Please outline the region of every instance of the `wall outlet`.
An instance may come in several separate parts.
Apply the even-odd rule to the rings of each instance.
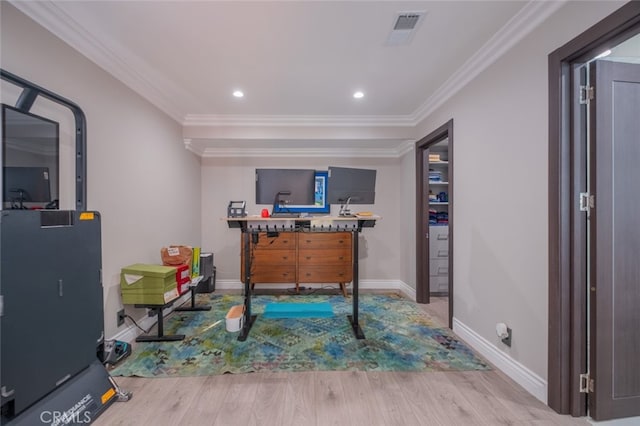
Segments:
[[[125,320],[125,311],[126,310],[122,309],[117,312],[117,325],[118,327],[124,324]]]
[[[511,347],[512,339],[512,330],[511,328],[507,328],[507,337],[502,338],[501,341],[506,345],[510,347]]]

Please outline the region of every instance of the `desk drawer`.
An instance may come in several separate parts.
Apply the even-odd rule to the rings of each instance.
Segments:
[[[448,276],[449,267],[448,266],[448,259],[441,260],[431,259],[429,263],[430,269],[430,276]]]
[[[448,258],[449,240],[449,233],[448,226],[429,226],[429,257],[432,259]]]
[[[347,267],[313,266],[301,266],[299,270],[298,283],[346,283],[352,281],[352,275],[351,264]]]
[[[448,276],[429,276],[430,288],[430,293],[436,293],[441,294],[448,293]]]
[[[295,233],[289,232],[282,232],[278,233],[278,236],[272,237],[267,236],[267,233],[263,232],[258,234],[258,242],[252,245],[256,251],[259,250],[273,250],[286,249],[295,250],[296,246],[296,237]]]
[[[324,249],[342,248],[342,247],[351,249],[351,241],[352,235],[348,232],[320,232],[316,233],[300,233],[298,236],[298,246],[300,250]]]
[[[253,265],[263,264],[268,265],[295,265],[296,261],[295,256],[295,250],[262,250],[256,249],[253,253],[253,257],[252,261]]]
[[[449,227],[447,226],[440,225],[438,226],[429,226],[429,229],[430,239],[438,241],[448,241],[449,237]]]
[[[342,248],[323,250],[300,250],[298,256],[300,266],[313,265],[345,265],[350,266],[352,257],[351,254],[351,248],[344,247]]]
[[[448,246],[446,245],[443,246],[439,245],[434,246],[430,245],[429,250],[429,255],[430,259],[435,259],[433,260],[442,259],[446,259],[449,257],[448,254]]]
[[[296,282],[296,269],[295,264],[291,266],[281,265],[254,265],[251,282],[254,283],[292,283]]]

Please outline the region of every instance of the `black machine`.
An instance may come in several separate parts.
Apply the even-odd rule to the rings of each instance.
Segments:
[[[121,391],[110,376],[97,356],[97,350],[104,342],[101,234],[100,213],[86,210],[86,126],[82,110],[72,102],[1,69],[0,77],[24,90],[13,108],[3,106],[3,131],[11,124],[5,113],[28,116],[32,123],[26,129],[38,129],[36,116],[28,113],[39,96],[71,109],[76,119],[76,210],[56,210],[57,203],[51,204],[57,197],[58,157],[58,133],[45,138],[48,144],[55,142],[55,162],[49,158],[36,160],[32,165],[16,164],[10,155],[3,155],[3,175],[11,177],[8,182],[3,181],[4,202],[0,217],[0,425],[68,424],[89,423],[105,410],[114,400],[127,400],[131,395]],[[3,153],[7,153],[9,144],[19,151],[19,146],[6,138],[15,136],[11,130],[3,132]],[[14,186],[23,190],[17,201],[11,194]],[[13,173],[12,167],[31,168],[25,173]],[[58,127],[43,119],[48,127],[57,131]],[[40,192],[47,180],[54,185]],[[28,185],[32,185],[32,194],[26,194]],[[29,137],[21,134],[19,140]]]

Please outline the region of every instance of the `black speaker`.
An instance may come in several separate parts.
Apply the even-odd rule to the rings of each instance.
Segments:
[[[212,293],[215,289],[215,279],[216,269],[213,265],[213,260],[214,258],[213,253],[201,253],[200,258],[200,274],[204,277],[198,284],[196,288],[196,293]]]
[[[203,281],[207,279],[213,275],[213,269],[214,265],[213,258],[214,258],[213,253],[200,253],[200,273],[203,277]]]

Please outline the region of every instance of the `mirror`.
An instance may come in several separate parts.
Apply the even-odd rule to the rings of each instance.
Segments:
[[[13,107],[2,104],[2,121],[3,209],[57,209],[59,196],[59,123],[30,113],[23,112]]]

